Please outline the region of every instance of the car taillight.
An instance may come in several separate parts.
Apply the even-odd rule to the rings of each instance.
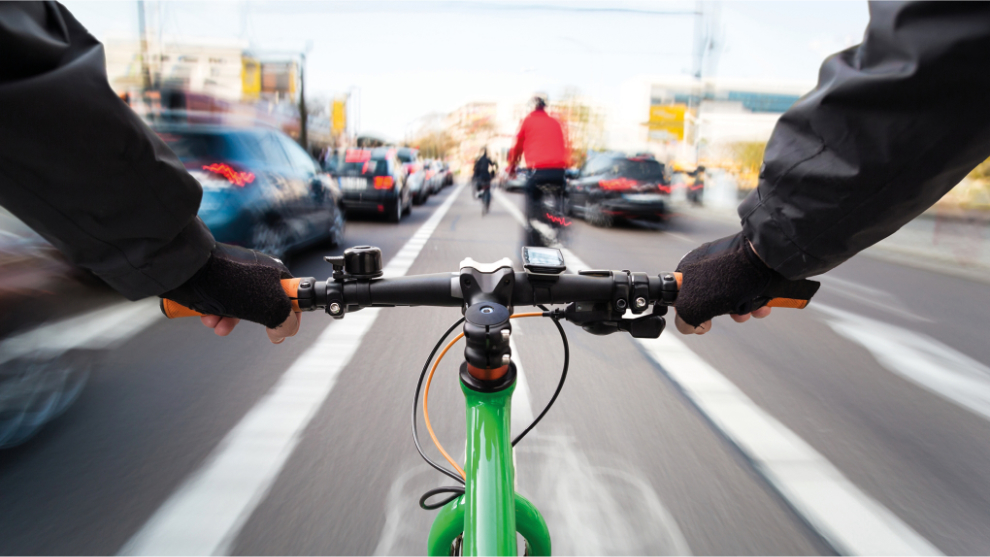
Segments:
[[[227,181],[236,186],[243,187],[251,183],[255,180],[255,174],[251,172],[244,172],[236,170],[228,164],[224,163],[215,163],[210,165],[206,165],[201,168],[204,170],[219,175],[227,179]]]
[[[379,176],[374,178],[374,189],[381,189],[383,190],[392,189],[394,183],[394,179],[390,176]]]
[[[672,187],[669,185],[658,184],[657,187],[660,192],[666,194],[670,194],[672,191]]]
[[[620,178],[599,181],[599,185],[603,190],[614,191],[622,191],[631,189],[639,184],[634,180],[620,177]]]

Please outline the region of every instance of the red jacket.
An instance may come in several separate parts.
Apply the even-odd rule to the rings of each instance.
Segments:
[[[540,169],[563,169],[569,167],[569,155],[564,132],[560,123],[540,108],[532,112],[523,120],[514,145],[508,155],[510,168],[518,165],[520,157],[524,156],[527,168]]]

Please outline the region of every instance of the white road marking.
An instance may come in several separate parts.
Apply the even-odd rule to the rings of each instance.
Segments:
[[[302,432],[332,389],[339,373],[348,363],[381,310],[374,308],[367,308],[331,325],[308,350],[299,357],[272,388],[225,437],[198,471],[191,475],[118,553],[126,555],[206,555],[227,554],[244,524],[264,497],[296,446]],[[405,274],[464,186],[456,188],[385,267],[385,276],[401,276]]]
[[[156,298],[134,302],[123,302],[50,324],[43,325],[35,329],[9,338],[0,343],[0,364],[30,354],[37,354],[47,357],[54,357],[71,349],[104,349],[118,346],[161,318],[161,314],[157,308],[158,302]]]
[[[938,549],[882,505],[860,490],[823,456],[780,422],[759,407],[732,383],[687,347],[671,330],[657,339],[636,339],[647,353],[721,433],[747,456],[753,465],[809,524],[840,553],[850,555],[941,555]],[[568,250],[562,249],[570,270],[592,268]]]
[[[628,554],[675,555],[690,555],[691,551],[676,521],[660,500],[651,484],[633,469],[594,467],[572,437],[564,435],[544,435],[534,428],[513,455],[513,461],[522,460],[522,466],[516,465],[516,482],[522,484],[524,492],[540,509],[551,528],[554,553],[568,555],[624,555]],[[421,553],[434,515],[417,511],[412,507],[422,492],[436,485],[437,473],[420,463],[405,466],[393,482],[385,502],[385,524],[374,555],[406,555]],[[518,319],[513,321],[512,352],[518,375],[512,402],[512,431],[516,434],[531,423],[534,415],[522,359],[514,340],[520,329]]]
[[[845,297],[856,302],[865,304],[903,318],[926,322],[932,322],[932,320],[914,313],[899,299],[888,292],[870,287],[851,281],[828,275],[815,278],[821,282],[826,291],[835,294]],[[820,304],[814,304],[809,307],[818,307]]]
[[[511,202],[501,190],[492,190],[493,196],[507,211],[517,222],[524,227],[527,225],[525,217],[519,208],[515,206],[515,204]]]
[[[551,529],[553,553],[561,555],[690,555],[691,551],[676,521],[659,499],[651,484],[634,469],[622,469],[629,464],[611,456],[607,459],[614,467],[607,468],[594,466],[588,457],[578,446],[572,435],[541,434],[536,439],[524,441],[517,453],[522,465],[521,493],[539,507]]]
[[[532,407],[530,390],[515,339],[515,335],[518,334],[518,322],[523,319],[515,319],[513,325],[513,332],[509,340],[512,359],[515,364],[517,372],[516,386],[511,403],[511,429],[514,435],[518,434],[533,421],[535,416]],[[536,433],[535,427],[528,435],[532,435]]]
[[[990,368],[976,360],[926,335],[820,304],[811,305],[831,318],[825,321],[837,334],[861,345],[869,351],[884,368],[990,421]]]

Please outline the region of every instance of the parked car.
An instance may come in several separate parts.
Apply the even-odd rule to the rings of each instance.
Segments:
[[[345,152],[343,164],[339,168],[339,177],[344,206],[348,212],[370,212],[384,215],[393,223],[399,223],[402,217],[411,211],[413,197],[402,165],[395,148],[379,147],[371,149],[349,149]]]
[[[443,182],[444,178],[442,164],[440,161],[433,160],[428,162],[426,177],[428,181],[431,194],[439,193],[443,186]]]
[[[336,182],[293,140],[277,130],[262,128],[241,128],[209,124],[152,124],[155,130],[178,156],[188,170],[202,185],[204,193],[198,214],[219,242],[247,246],[281,259],[292,251],[313,243],[328,241],[333,245],[342,241],[345,223],[344,213],[341,207],[342,195]]]
[[[406,179],[408,188],[409,188],[415,205],[421,205],[427,200],[431,193],[426,177],[426,172],[422,164],[417,162],[404,165],[406,169]]]
[[[450,163],[445,162],[441,162],[441,171],[442,177],[441,188],[453,185],[454,180],[454,176],[449,164]]]
[[[663,164],[647,156],[627,157],[620,154],[602,154],[588,161],[577,178],[569,181],[567,186],[570,212],[597,226],[608,226],[618,219],[641,219],[665,222],[669,215],[669,195],[671,190],[669,177]]]
[[[396,156],[400,163],[405,164],[420,162],[418,149],[406,147],[401,147],[396,149]]]
[[[510,176],[506,175],[502,184],[503,189],[509,192],[519,192],[523,191],[527,182],[533,171],[530,169],[521,167],[516,169],[516,172],[514,176]]]

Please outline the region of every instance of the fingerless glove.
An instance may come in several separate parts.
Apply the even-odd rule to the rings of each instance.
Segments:
[[[256,251],[218,243],[209,260],[196,274],[180,287],[160,295],[206,314],[238,318],[258,323],[270,328],[276,328],[288,318],[292,310],[291,302],[281,285],[280,280],[293,277],[282,262]]]
[[[677,271],[683,273],[683,281],[675,305],[678,315],[688,324],[695,327],[717,316],[727,314],[745,314],[764,306],[775,296],[793,297],[810,300],[819,287],[819,282],[805,280],[791,281],[765,265],[751,247],[747,239],[741,233],[704,244],[684,256],[677,267]]]

